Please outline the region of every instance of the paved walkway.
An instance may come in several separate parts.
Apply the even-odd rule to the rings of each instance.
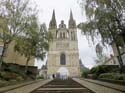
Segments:
[[[0,93],[28,93],[37,88],[45,84],[50,81],[52,80],[38,80],[36,81],[32,81],[23,83],[10,86],[0,88]]]
[[[96,80],[86,79],[84,80],[91,82],[105,86],[119,90],[125,91],[125,86],[123,85],[114,84],[106,82]]]
[[[125,86],[121,85],[114,84],[106,82],[96,80],[86,79],[80,79],[74,78],[74,80],[78,82],[82,85],[83,85],[88,88],[97,93],[125,93]]]
[[[23,86],[29,84],[36,82],[38,81],[26,81],[28,82],[23,82],[18,84],[12,85],[7,86],[3,87],[0,88],[0,92],[3,92],[14,89],[15,88]]]

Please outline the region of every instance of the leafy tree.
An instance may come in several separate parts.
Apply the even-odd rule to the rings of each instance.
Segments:
[[[119,47],[123,47],[124,44],[123,39],[125,38],[123,34],[125,33],[125,19],[124,15],[125,7],[125,0],[86,0],[85,11],[86,9],[87,22],[79,24],[78,27],[83,30],[84,34],[86,35],[90,35],[93,41],[96,36],[101,35],[102,41],[102,42],[105,46],[106,43],[109,44],[112,42],[114,42],[116,45],[119,57],[118,56],[120,67],[121,72],[122,70],[123,64]],[[82,2],[84,2],[83,0]]]
[[[6,44],[8,43],[10,38],[11,38],[7,30],[7,20],[5,18],[1,17],[0,18],[0,41],[5,43],[3,43],[3,48],[0,59],[1,63],[0,64],[2,63],[2,58],[6,48]]]
[[[7,28],[3,30],[4,33],[3,34],[0,38],[3,42],[3,48],[2,55],[0,57],[1,60],[3,60],[4,54],[9,45],[15,38],[16,37],[20,35],[21,34],[22,34],[28,30],[24,29],[28,26],[27,24],[29,23],[30,19],[31,16],[37,14],[37,10],[35,8],[31,8],[29,5],[29,0],[0,0],[0,14],[2,17],[3,18],[7,20],[6,25]],[[0,68],[2,64],[3,63],[1,63]]]
[[[29,32],[24,33],[27,35],[25,36],[26,35],[18,37],[17,38],[17,39],[15,47],[15,51],[19,52],[20,54],[25,56],[27,59],[25,67],[26,67],[25,70],[26,73],[27,71],[27,69],[29,61],[32,58],[38,58],[43,60],[46,55],[46,52],[49,48],[49,42],[52,38],[50,33],[48,33],[46,28],[45,24],[40,25],[40,30],[39,28],[38,24],[37,26],[36,17],[35,19],[33,18],[31,23],[28,27],[27,29],[29,29]]]

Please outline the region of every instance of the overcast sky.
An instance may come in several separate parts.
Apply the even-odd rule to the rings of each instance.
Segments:
[[[78,0],[35,0],[36,3],[39,11],[39,20],[41,23],[44,22],[47,24],[47,28],[48,26],[48,25],[52,16],[53,9],[55,9],[55,13],[58,26],[59,25],[61,20],[65,20],[64,21],[67,25],[69,18],[70,13],[70,9],[72,10],[74,19],[75,19],[77,24],[80,24],[78,23],[82,22],[86,20],[86,18],[84,14],[83,15],[81,9],[78,3]],[[79,53],[79,57],[82,61],[82,63],[86,66],[90,68],[95,65],[94,59],[96,56],[95,50],[94,46],[89,47],[88,42],[83,34],[82,36],[80,30],[78,30],[78,41]],[[36,62],[35,65],[39,66],[39,69],[43,63],[39,61],[40,62]]]

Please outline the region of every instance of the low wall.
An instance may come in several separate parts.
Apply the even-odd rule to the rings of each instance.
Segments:
[[[77,79],[75,78],[72,80],[74,80],[84,86],[96,93],[125,93],[125,86],[117,85],[109,83],[97,81],[98,80],[81,79]]]
[[[7,64],[3,64],[2,67],[3,70],[8,70],[10,67],[19,71],[24,72],[25,70],[25,66],[17,64],[11,63],[5,63]],[[37,74],[38,74],[38,70],[36,66],[28,66],[28,74],[31,78],[35,79]]]

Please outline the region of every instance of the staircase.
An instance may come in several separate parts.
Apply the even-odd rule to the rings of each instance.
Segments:
[[[71,79],[63,80],[57,79],[55,79],[50,82],[42,86],[31,92],[32,93],[95,93],[91,91],[83,86],[76,82]]]

